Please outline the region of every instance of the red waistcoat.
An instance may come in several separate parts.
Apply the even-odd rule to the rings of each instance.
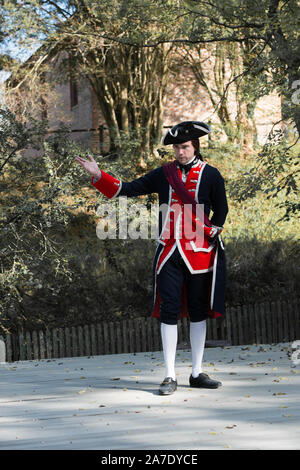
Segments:
[[[157,264],[157,274],[158,274],[177,246],[186,265],[192,274],[208,272],[212,270],[214,261],[215,251],[209,241],[209,237],[205,233],[208,228],[205,228],[201,215],[204,208],[200,207],[199,214],[194,215],[191,206],[182,203],[180,198],[170,186],[168,208],[161,234],[158,241],[164,245]],[[197,195],[204,167],[206,163],[199,161],[197,165],[191,168],[185,182],[185,186],[197,202]],[[182,177],[181,171],[179,170],[181,176]]]

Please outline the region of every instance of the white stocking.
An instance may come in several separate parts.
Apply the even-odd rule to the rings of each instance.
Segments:
[[[196,378],[202,371],[202,361],[205,343],[206,333],[206,320],[198,322],[190,322],[190,339],[192,354],[192,376]]]
[[[161,333],[163,349],[165,365],[165,377],[170,377],[174,380],[176,379],[175,368],[175,364],[177,341],[177,324],[172,325],[161,323]]]

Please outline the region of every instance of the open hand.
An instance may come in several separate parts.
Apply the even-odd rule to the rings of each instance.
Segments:
[[[90,161],[83,158],[79,156],[75,157],[75,158],[83,167],[86,170],[93,176],[97,178],[101,176],[101,172],[96,162],[93,157],[94,156],[88,155],[88,157],[90,160]]]

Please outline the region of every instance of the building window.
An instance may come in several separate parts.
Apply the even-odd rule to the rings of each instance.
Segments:
[[[47,108],[47,104],[44,98],[42,96],[41,101],[41,119],[42,119],[46,120],[48,117]]]
[[[70,97],[71,109],[78,104],[78,90],[77,83],[73,80],[71,78],[70,83]]]

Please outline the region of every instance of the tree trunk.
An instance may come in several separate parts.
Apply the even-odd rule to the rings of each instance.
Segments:
[[[163,105],[169,71],[170,51],[173,46],[162,45],[154,49],[138,48],[124,45],[113,45],[108,48],[103,55],[97,54],[102,58],[101,65],[96,73],[90,74],[90,80],[98,100],[99,106],[109,129],[111,149],[118,148],[123,132],[129,136],[132,132],[135,137],[140,139],[141,164],[148,154],[153,153],[154,146],[161,138],[162,128]]]

